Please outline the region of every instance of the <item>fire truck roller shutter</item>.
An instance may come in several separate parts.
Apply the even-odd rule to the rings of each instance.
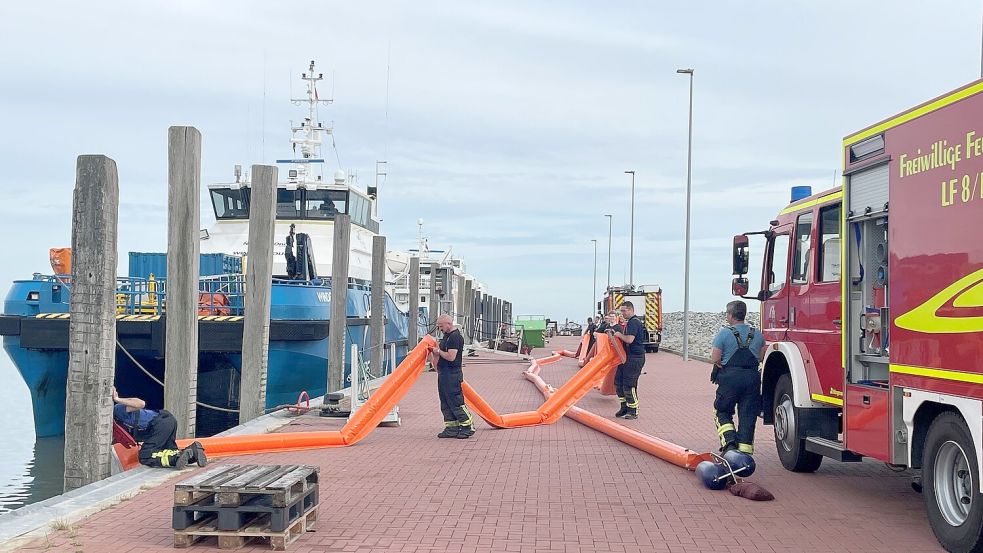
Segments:
[[[919,410],[925,409],[935,412],[940,409],[957,410],[965,421],[973,439],[979,474],[977,478],[979,491],[983,494],[983,420],[981,416],[983,404],[980,400],[926,391],[905,388],[902,400],[902,420],[907,432],[907,453],[909,466],[923,466],[922,451],[913,451],[914,446],[924,444],[924,438],[934,417],[919,417]],[[921,438],[916,440],[916,435]]]

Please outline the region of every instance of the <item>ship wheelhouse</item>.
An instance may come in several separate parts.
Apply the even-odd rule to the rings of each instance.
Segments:
[[[358,191],[347,187],[340,189],[326,189],[321,187],[311,189],[299,188],[278,188],[276,196],[276,219],[286,221],[327,221],[334,220],[335,216],[341,213],[350,215],[352,223],[375,233],[379,232],[379,223],[372,218],[371,199]],[[217,221],[248,220],[249,210],[250,189],[244,186],[214,185],[209,190],[213,209]]]

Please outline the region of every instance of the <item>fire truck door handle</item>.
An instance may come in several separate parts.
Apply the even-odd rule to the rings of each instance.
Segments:
[[[863,405],[870,405],[870,396],[868,395],[863,395]]]
[[[834,319],[833,321],[832,319],[832,324],[835,326],[840,327],[842,323],[841,319]]]
[[[788,318],[786,317],[783,317],[779,318],[779,323],[781,324],[785,324],[788,322]]]

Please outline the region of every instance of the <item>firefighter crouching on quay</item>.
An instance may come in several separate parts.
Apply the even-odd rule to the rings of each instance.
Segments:
[[[612,325],[615,330],[613,335],[624,343],[627,356],[625,362],[618,366],[615,376],[615,385],[621,406],[615,416],[627,419],[638,419],[638,404],[637,383],[645,362],[645,330],[640,320],[635,316],[633,303],[625,300],[620,307],[621,315],[625,320],[623,327]]]
[[[438,434],[437,438],[449,438],[468,439],[474,434],[473,419],[465,404],[462,389],[463,376],[462,365],[462,357],[464,346],[464,340],[459,330],[455,328],[452,318],[444,313],[437,318],[437,327],[444,334],[437,349],[432,349],[430,353],[432,365],[438,370],[438,392],[445,429]]]
[[[713,364],[710,380],[718,386],[714,403],[715,422],[721,445],[721,451],[736,449],[749,455],[753,454],[753,441],[757,417],[761,409],[761,380],[758,368],[766,347],[762,333],[745,323],[747,308],[743,301],[733,301],[727,304],[726,317],[728,326],[718,332],[712,343],[711,360]],[[733,419],[736,406],[740,426],[735,430]]]
[[[206,466],[208,461],[203,447],[197,440],[183,450],[178,448],[176,441],[177,421],[171,413],[165,410],[156,411],[145,409],[146,405],[145,400],[135,397],[123,398],[118,395],[116,388],[112,386],[112,398],[114,402],[113,415],[114,419],[129,432],[137,442],[141,442],[139,457],[140,463],[147,466],[182,469],[192,462],[201,467]]]

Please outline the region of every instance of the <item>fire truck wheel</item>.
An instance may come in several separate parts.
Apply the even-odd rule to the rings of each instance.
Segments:
[[[776,384],[773,404],[775,409],[773,426],[777,451],[783,465],[787,470],[795,472],[815,472],[820,466],[823,459],[821,455],[806,451],[802,430],[797,423],[798,419],[798,409],[794,406],[791,376],[783,373]]]
[[[979,492],[978,466],[972,437],[962,418],[954,412],[945,412],[936,417],[929,428],[924,447],[922,477],[923,495],[930,524],[940,544],[950,552],[983,552],[983,494]]]

